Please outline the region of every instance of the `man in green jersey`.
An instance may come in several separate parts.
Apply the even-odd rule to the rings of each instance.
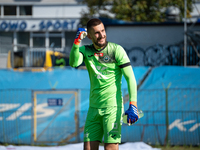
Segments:
[[[64,67],[66,64],[65,60],[62,56],[58,56],[56,60],[55,65],[56,66]]]
[[[133,71],[131,66],[130,61],[124,49],[119,45],[111,42],[107,42],[105,29],[103,23],[98,19],[94,18],[89,20],[87,24],[87,31],[83,28],[79,28],[72,48],[70,53],[70,57],[69,64],[73,67],[77,67],[84,61],[88,71],[90,80],[90,87],[89,108],[86,120],[84,131],[84,150],[98,150],[100,141],[101,143],[104,137],[104,146],[105,150],[118,150],[118,145],[121,141],[121,129],[122,123],[121,123],[123,111],[123,102],[121,88],[121,81],[123,74],[127,82],[129,95],[129,102],[130,100],[129,109],[125,113],[127,116],[127,122],[131,124],[138,120],[137,99],[137,87]],[[79,47],[81,40],[87,36],[92,41],[93,45],[87,45]]]

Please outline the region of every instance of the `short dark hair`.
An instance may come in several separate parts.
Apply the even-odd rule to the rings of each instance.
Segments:
[[[96,26],[102,23],[103,22],[99,19],[97,18],[94,18],[90,19],[87,23],[87,32],[89,32],[89,31],[92,26]]]

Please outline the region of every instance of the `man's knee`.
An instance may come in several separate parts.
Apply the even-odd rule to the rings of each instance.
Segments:
[[[119,150],[119,144],[117,143],[105,143],[104,148],[106,150]]]
[[[87,142],[84,142],[84,150],[98,150],[99,148],[99,143],[101,142],[97,141],[91,141]]]
[[[90,143],[88,142],[84,142],[84,150],[90,150]]]

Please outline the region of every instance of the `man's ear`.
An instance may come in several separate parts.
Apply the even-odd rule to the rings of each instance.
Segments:
[[[90,40],[91,38],[91,37],[88,33],[87,36]]]

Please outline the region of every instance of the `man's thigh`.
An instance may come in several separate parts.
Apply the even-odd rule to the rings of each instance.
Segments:
[[[97,141],[102,142],[103,135],[104,137],[104,143],[120,143],[121,141],[121,129],[122,121],[121,123],[122,118],[122,114],[124,109],[119,107],[112,107],[100,109],[92,108],[90,107],[88,111],[87,117],[84,130],[84,142],[93,141]]]
[[[84,142],[95,141],[97,141],[102,142],[103,134],[103,129],[102,125],[101,116],[99,113],[99,110],[96,108],[94,108],[90,107],[88,111],[88,112],[85,125],[84,130]]]
[[[122,121],[121,123],[122,118],[122,114],[124,109],[119,107],[110,107],[112,108],[107,108],[107,109],[104,115],[103,122],[104,138],[104,143],[121,143],[121,131]]]

